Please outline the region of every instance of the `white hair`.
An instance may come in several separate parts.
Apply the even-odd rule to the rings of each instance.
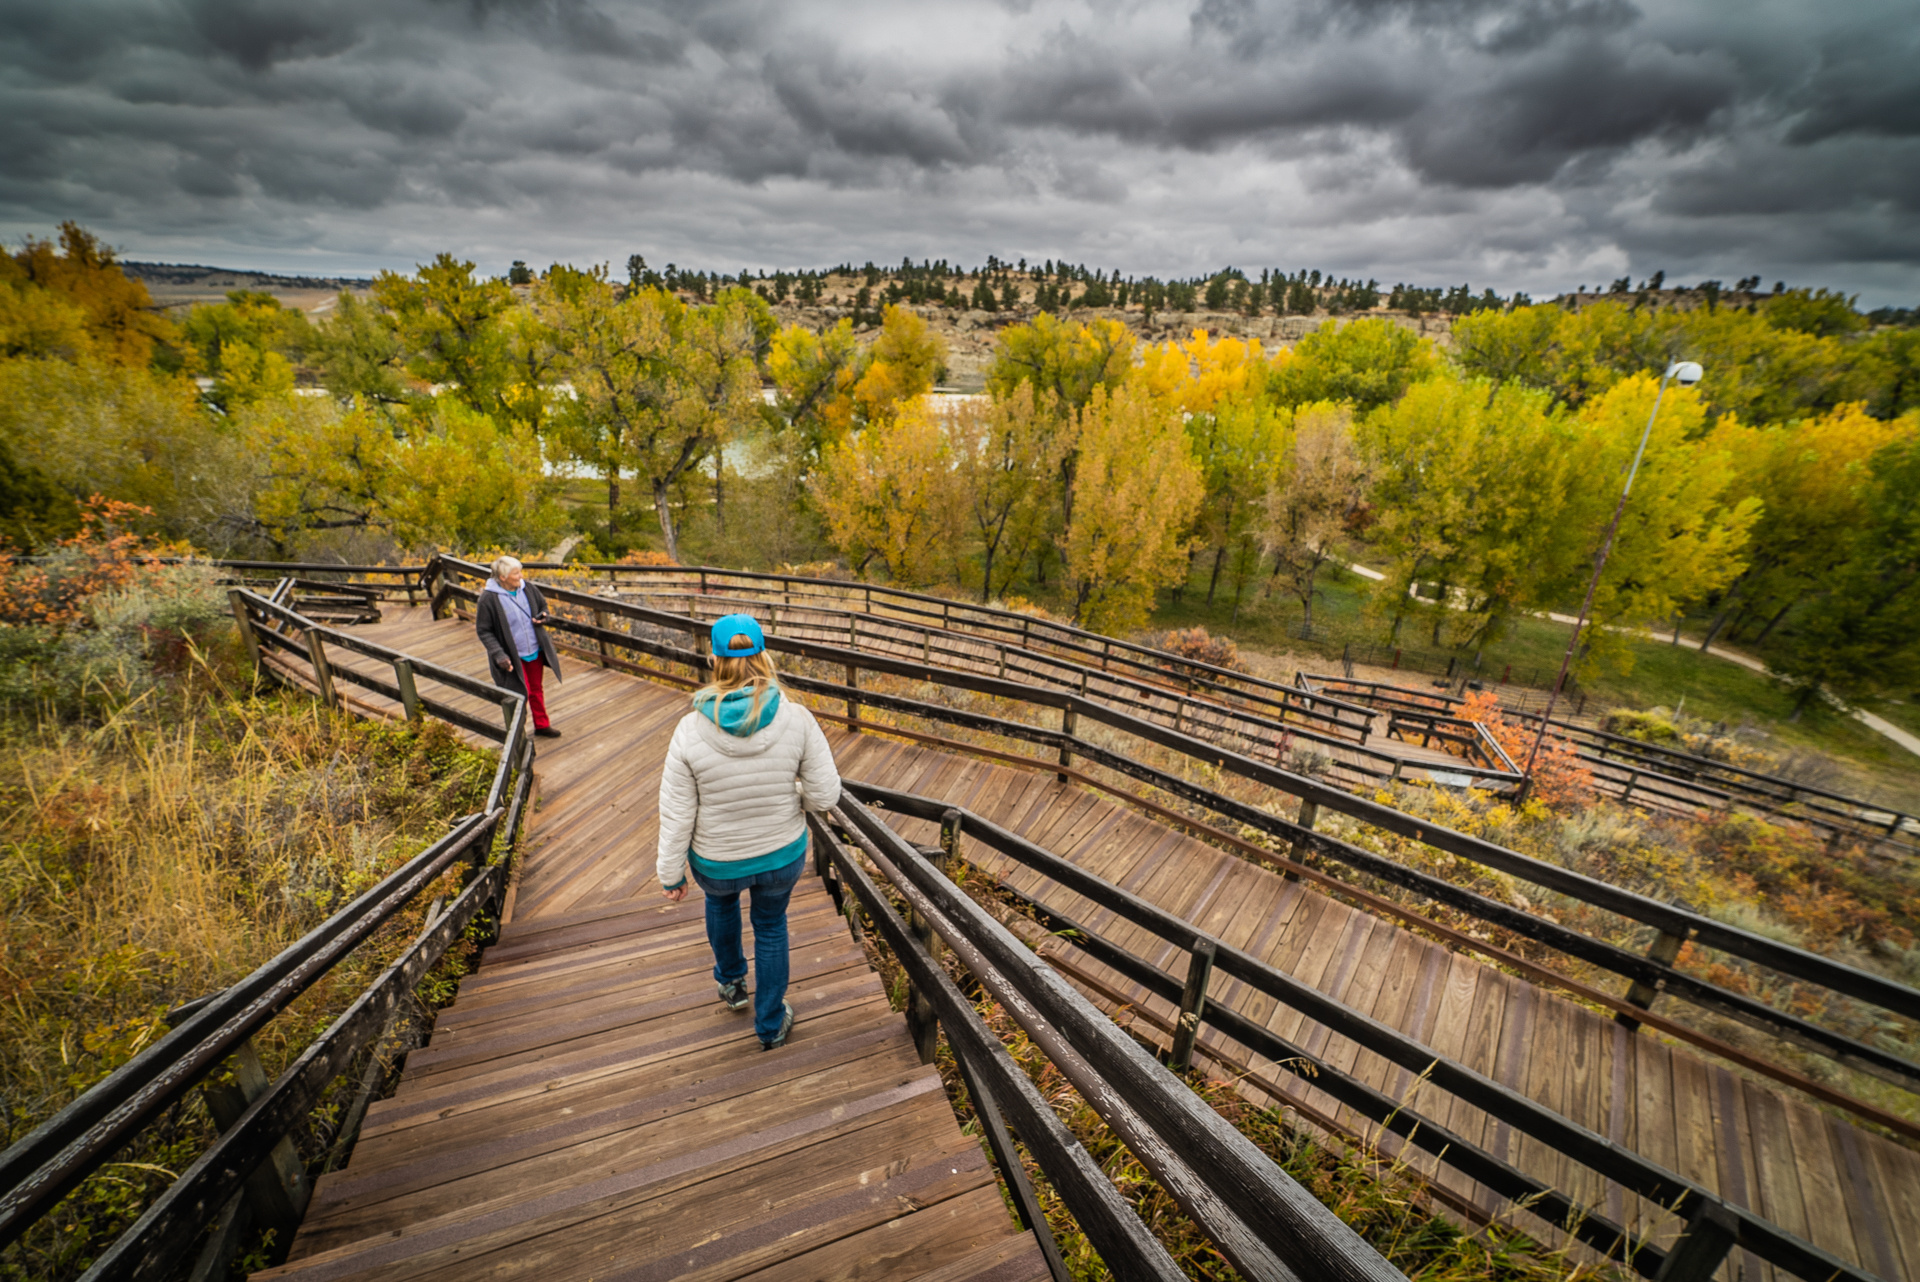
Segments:
[[[495,559],[490,566],[493,577],[500,581],[505,573],[522,568],[522,563],[515,557],[503,555]]]

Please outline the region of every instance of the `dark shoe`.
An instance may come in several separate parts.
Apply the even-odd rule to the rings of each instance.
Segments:
[[[535,737],[546,738],[556,738],[561,737],[561,732],[550,726],[545,727],[537,727],[534,731]]]
[[[794,1022],[794,1016],[790,1003],[783,1001],[782,1006],[783,1013],[781,1025],[775,1036],[770,1040],[762,1040],[763,1050],[774,1050],[786,1044]]]
[[[735,1011],[745,1009],[751,1005],[751,997],[745,979],[741,978],[718,986],[719,997],[728,1008]]]

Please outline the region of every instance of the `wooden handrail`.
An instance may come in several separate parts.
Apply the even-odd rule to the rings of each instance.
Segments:
[[[913,909],[957,955],[1201,1227],[1242,1275],[1250,1277],[1335,1279],[1341,1282],[1386,1282],[1403,1276],[1244,1136],[1066,983],[978,904],[929,866],[919,852],[864,808],[843,802],[831,812],[846,833]]]
[[[1873,1281],[1873,1276],[1745,1208],[1726,1203],[1712,1190],[1665,1168],[1329,996],[1196,926],[968,809],[937,798],[848,781],[848,788],[859,800],[920,819],[956,822],[964,834],[1042,875],[1049,882],[1115,913],[1182,951],[1208,944],[1216,968],[1461,1099],[1647,1200],[1688,1218],[1701,1205],[1721,1206],[1732,1217],[1735,1243],[1804,1278]],[[1376,1092],[1355,1090],[1357,1079],[1261,1025],[1214,1004],[1202,1005],[1197,1017],[1259,1055],[1292,1070],[1363,1114],[1451,1161],[1445,1133],[1420,1141],[1417,1133],[1433,1124]],[[891,837],[888,855],[912,888],[930,901],[935,928],[948,943],[992,920],[925,860],[914,847],[864,809],[843,804],[836,813],[859,826],[872,843]],[[1115,946],[1088,925],[1066,918],[1002,881],[1001,887],[1053,916],[1049,929],[1071,931],[1063,937],[1162,997],[1179,1002],[1182,984],[1172,975]],[[1628,1262],[1648,1276],[1659,1273],[1666,1257],[1562,1196],[1547,1203],[1577,1237]],[[1520,1178],[1519,1171],[1469,1146],[1458,1156]],[[1023,989],[1021,995],[1041,1006],[1045,991]],[[1603,1231],[1589,1236],[1579,1226],[1594,1220]]]
[[[1860,1000],[1905,1014],[1920,1013],[1920,993],[1903,985],[1457,832],[1065,692],[885,658],[839,647],[769,636],[769,649],[840,666],[873,670],[1068,711],[1226,771],[1567,895]],[[1079,738],[1052,730],[792,675],[783,679],[800,690],[1061,749],[1204,805],[1322,854],[1627,977],[1797,1042],[1910,1089],[1920,1082],[1920,1066],[1659,963],[1247,806]],[[647,641],[615,630],[558,619],[552,624],[591,640],[622,646],[697,669],[705,660],[700,651]],[[556,588],[549,596],[569,595],[609,614],[691,636],[705,629],[684,616]]]

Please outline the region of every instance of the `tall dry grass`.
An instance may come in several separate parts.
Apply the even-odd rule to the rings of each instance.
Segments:
[[[108,695],[64,706],[42,700],[0,716],[0,1095],[9,1144],[164,1033],[167,1010],[236,981],[445,831],[448,819],[480,808],[494,765],[436,722],[419,729],[368,724],[326,712],[305,695],[254,690],[229,637],[213,629],[147,650],[144,671]],[[196,1094],[175,1108],[0,1257],[0,1278],[58,1279],[75,1276],[209,1141],[213,1131]],[[429,892],[254,1039],[271,1073],[289,1063],[420,927]],[[326,1116],[299,1140],[305,1155],[316,1160],[332,1140]]]

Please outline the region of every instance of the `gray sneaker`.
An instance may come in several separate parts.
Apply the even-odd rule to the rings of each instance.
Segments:
[[[794,1015],[790,1002],[782,1002],[782,1019],[778,1031],[772,1039],[762,1041],[763,1050],[771,1050],[779,1048],[786,1044],[794,1022]]]
[[[748,1008],[751,1004],[751,996],[746,982],[744,978],[718,986],[718,997],[732,1010],[737,1011]]]

